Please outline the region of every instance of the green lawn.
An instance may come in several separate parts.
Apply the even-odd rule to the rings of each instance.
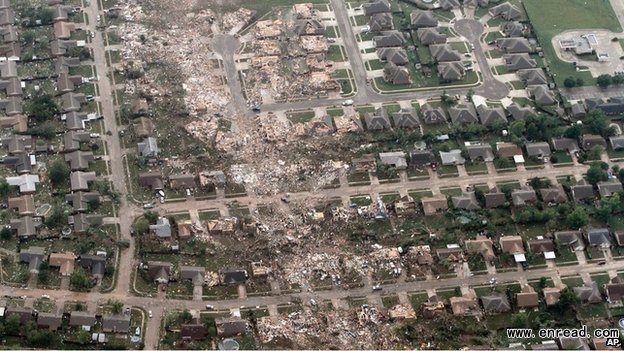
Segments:
[[[462,195],[463,192],[461,188],[457,187],[452,187],[454,188],[444,188],[440,189],[440,192],[446,196],[458,196]]]
[[[571,76],[582,78],[587,85],[595,85],[595,80],[589,72],[576,72],[572,63],[566,63],[559,60],[552,44],[552,38],[563,31],[575,29],[592,29],[596,28],[607,29],[617,33],[622,31],[620,24],[608,0],[595,0],[591,1],[583,0],[525,0],[523,3],[531,23],[549,61],[557,84],[561,85],[565,78]]]
[[[340,45],[330,45],[328,50],[327,57],[328,60],[337,62],[341,62],[345,61]]]
[[[292,121],[294,123],[304,123],[308,122],[313,119],[315,115],[314,111],[298,111],[296,112],[287,113],[287,115],[288,119]]]

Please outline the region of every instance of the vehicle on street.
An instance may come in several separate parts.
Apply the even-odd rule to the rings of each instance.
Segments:
[[[342,105],[345,106],[352,106],[354,102],[354,101],[350,99],[348,100],[343,101]]]

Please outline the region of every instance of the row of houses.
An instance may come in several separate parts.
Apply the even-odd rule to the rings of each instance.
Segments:
[[[104,332],[125,334],[129,332],[131,321],[130,314],[117,315],[113,314],[100,315],[96,315],[96,313],[83,311],[74,311],[69,313],[51,312],[38,312],[29,307],[24,307],[11,306],[7,307],[0,307],[0,315],[7,319],[16,316],[22,326],[34,321],[39,328],[55,331],[61,330],[64,325],[71,327],[82,328],[80,329],[90,331],[98,329]]]
[[[190,266],[180,266],[176,272],[173,264],[169,262],[157,261],[149,261],[143,266],[150,280],[159,284],[166,284],[172,281],[189,281],[198,286],[204,285],[209,283],[210,276],[204,267]],[[218,277],[218,283],[224,285],[235,285],[244,284],[249,277],[247,270],[241,269],[224,269],[219,272]],[[253,263],[251,267],[252,274],[256,277],[267,276],[268,270],[259,263]]]
[[[38,274],[41,266],[46,261],[49,267],[59,270],[60,276],[70,276],[74,271],[76,266],[82,267],[90,272],[94,278],[99,279],[103,278],[106,268],[107,262],[106,257],[106,253],[102,251],[94,255],[77,255],[71,252],[54,252],[47,254],[45,247],[33,246],[26,249],[21,249],[19,253],[20,262],[27,264],[30,274]]]

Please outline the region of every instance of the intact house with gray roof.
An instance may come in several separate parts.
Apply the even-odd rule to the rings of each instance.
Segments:
[[[404,45],[405,41],[403,36],[400,32],[393,31],[391,32],[387,32],[382,35],[373,37],[373,41],[376,48],[389,47],[399,47]]]
[[[94,278],[99,279],[103,278],[106,266],[106,258],[102,256],[96,255],[80,255],[78,263],[81,267],[90,271]]]
[[[3,166],[14,168],[17,174],[25,174],[32,173],[33,169],[33,164],[32,164],[30,155],[26,154],[19,154],[15,156],[7,156],[0,160],[0,164],[5,165]]]
[[[507,37],[523,37],[524,35],[525,28],[523,24],[517,21],[507,21],[500,25],[501,32]]]
[[[440,32],[437,28],[431,27],[421,28],[417,29],[417,36],[419,40],[422,45],[443,44],[447,42],[447,35]]]
[[[397,169],[403,169],[407,168],[407,163],[406,158],[404,152],[387,152],[383,153],[379,153],[379,157],[382,164],[387,165],[393,167]]]
[[[206,270],[204,267],[188,266],[180,266],[179,272],[181,280],[188,280],[192,282],[196,286],[201,286],[204,282],[204,278],[206,274]]]
[[[89,210],[89,203],[99,202],[100,194],[96,192],[91,192],[79,191],[74,193],[65,195],[66,202],[71,204],[74,212],[78,213],[79,212],[85,212]]]
[[[461,150],[457,149],[455,149],[447,152],[441,151],[440,152],[441,163],[444,165],[454,165],[463,164],[465,163],[465,159],[463,158]]]
[[[558,243],[562,246],[568,246],[571,250],[576,251],[583,251],[585,248],[585,243],[582,237],[582,233],[579,231],[559,231],[554,233],[555,238]]]
[[[371,16],[368,24],[369,28],[369,32],[378,32],[386,30],[390,30],[393,29],[393,18],[391,13],[379,13]]]
[[[20,135],[14,134],[9,137],[2,139],[2,145],[7,151],[9,155],[14,155],[19,154],[28,153],[32,150],[33,146],[33,140],[32,136],[28,135]]]
[[[171,225],[168,218],[164,217],[159,217],[155,224],[149,226],[150,232],[157,238],[161,240],[167,240],[171,239],[171,235],[172,233],[171,229]]]
[[[441,9],[446,11],[459,8],[461,5],[459,1],[460,0],[438,0],[438,4],[439,3]]]
[[[63,152],[71,152],[80,149],[81,143],[85,143],[91,140],[89,132],[67,131],[63,136]]]
[[[378,13],[387,13],[391,12],[391,8],[390,3],[386,0],[375,0],[368,3],[362,4],[361,6],[365,16],[371,16]]]
[[[562,186],[555,186],[550,188],[540,189],[540,193],[542,197],[543,202],[549,204],[564,203],[568,201],[568,198]]]
[[[468,155],[472,161],[476,161],[481,160],[486,162],[490,162],[494,160],[494,156],[493,151],[491,145],[487,144],[481,145],[470,145],[466,146],[466,148]]]
[[[87,102],[85,94],[69,92],[62,95],[61,98],[61,111],[64,113],[75,111],[79,111],[82,104]]]
[[[409,166],[411,167],[420,168],[428,166],[436,162],[435,157],[430,150],[418,150],[410,152],[410,157]]]
[[[489,3],[489,0],[464,0],[464,7],[487,7]]]
[[[129,332],[130,326],[130,315],[115,315],[107,314],[102,317],[102,329],[104,332],[121,333],[125,334]]]
[[[248,277],[247,271],[242,269],[224,269],[219,272],[220,282],[223,285],[233,285],[244,284]]]
[[[397,85],[405,85],[411,83],[411,78],[408,69],[402,66],[399,66],[389,61],[384,67],[383,72],[383,77],[385,81]]]
[[[524,120],[531,114],[535,113],[535,111],[529,106],[522,106],[515,102],[511,104],[506,108],[506,109],[510,116],[515,120]]]
[[[594,147],[599,146],[606,150],[607,146],[607,142],[602,136],[593,134],[584,134],[581,138],[581,145],[583,149],[587,151],[591,151]]]
[[[501,38],[497,40],[497,45],[503,52],[508,53],[529,53],[533,50],[531,45],[526,38],[521,38],[515,37],[513,38]]]
[[[595,229],[589,229],[584,231],[584,235],[587,241],[590,246],[598,246],[602,248],[608,248],[612,246],[612,242],[610,234],[608,228],[597,228]]]
[[[402,66],[408,64],[409,62],[406,50],[400,47],[394,47],[390,48],[381,48],[377,50],[377,54],[380,60],[393,63],[396,65]]]
[[[429,46],[430,51],[432,56],[436,62],[444,62],[461,61],[461,55],[458,51],[454,49],[448,44],[435,44]]]
[[[422,115],[423,123],[431,125],[432,124],[443,124],[447,122],[446,114],[445,110],[441,107],[436,107],[428,103],[421,106],[420,112]]]
[[[65,120],[65,126],[67,130],[81,130],[85,129],[85,122],[90,121],[86,113],[76,112],[77,111],[72,111],[61,116],[61,120]]]
[[[465,68],[461,62],[456,61],[454,62],[442,62],[438,64],[438,71],[441,82],[449,82],[462,80],[465,76]]]
[[[411,12],[410,17],[410,23],[413,28],[436,27],[438,26],[438,20],[432,11],[416,9]]]
[[[505,194],[498,189],[498,187],[493,187],[495,188],[490,189],[490,191],[484,194],[485,198],[486,209],[487,208],[497,208],[503,206],[507,204],[507,199]]]
[[[32,274],[38,274],[41,263],[46,260],[46,255],[44,247],[33,246],[27,249],[21,249],[19,255],[20,262],[28,263],[29,267],[29,272]]]
[[[75,171],[70,174],[70,183],[72,191],[85,191],[89,190],[89,185],[88,187],[89,182],[96,181],[97,177],[95,172],[89,172]]]
[[[5,99],[0,100],[0,110],[3,110],[6,115],[9,116],[19,115],[23,114],[22,101],[21,97],[16,96],[12,96]]]
[[[95,162],[95,158],[92,152],[83,151],[74,151],[70,153],[65,154],[65,161],[69,164],[72,171],[80,170],[84,170],[88,169],[91,164]]]
[[[481,123],[486,126],[492,125],[498,123],[507,123],[506,115],[502,107],[490,107],[486,105],[479,105],[477,108],[478,115]]]
[[[451,120],[453,124],[461,124],[478,123],[479,121],[476,110],[472,105],[459,104],[451,107],[448,110]]]
[[[603,300],[600,291],[596,282],[592,281],[591,283],[587,283],[580,287],[574,287],[573,290],[579,300],[583,303],[601,303]]]
[[[619,114],[624,113],[624,97],[612,97],[605,101],[601,98],[596,98],[586,99],[585,102],[588,111],[595,109],[602,110],[605,114],[610,115],[615,115]]]
[[[602,198],[603,197],[609,197],[616,193],[620,193],[623,191],[623,187],[621,182],[616,179],[612,179],[608,181],[602,181],[597,183],[598,190]]]
[[[528,156],[531,157],[543,158],[547,158],[551,156],[551,151],[550,146],[548,143],[544,142],[533,142],[531,143],[527,143],[525,146],[526,151]]]
[[[528,53],[522,53],[518,54],[509,54],[503,55],[503,60],[508,71],[512,72],[524,69],[531,69],[537,67],[537,62],[530,57]]]
[[[85,311],[72,311],[70,315],[69,324],[70,326],[87,327],[91,327],[95,325],[96,321],[96,317],[94,313]]]
[[[572,103],[570,109],[570,116],[574,118],[581,119],[585,117],[586,115],[586,111],[585,107],[582,103],[578,102],[580,103]]]
[[[497,17],[499,16],[504,19],[508,21],[519,19],[522,15],[522,12],[516,7],[508,2],[505,2],[491,8],[488,12],[493,17]]]
[[[42,224],[40,219],[29,216],[25,216],[18,219],[10,219],[10,225],[11,229],[16,231],[18,240],[25,240],[31,238],[36,237],[38,233],[38,229]]]
[[[612,149],[615,150],[619,150],[624,149],[624,135],[619,135],[617,136],[611,136],[609,139],[609,143]]]
[[[477,200],[474,192],[465,192],[460,196],[454,196],[451,198],[453,205],[456,209],[471,210],[469,211],[481,209]]]
[[[180,174],[176,175],[169,175],[169,187],[173,189],[192,189],[196,187],[195,175],[191,174]]]
[[[168,262],[154,261],[147,261],[147,274],[150,279],[157,283],[164,284],[168,283],[172,273],[173,267],[172,263]]]
[[[396,128],[417,128],[421,125],[417,114],[414,108],[409,108],[407,109],[402,109],[398,112],[394,113],[391,115],[393,123]]]
[[[576,139],[568,138],[555,138],[551,139],[554,150],[559,151],[565,151],[571,153],[575,152],[579,150],[579,146],[577,141]]]
[[[73,231],[77,234],[82,234],[87,233],[89,228],[93,225],[100,226],[103,222],[103,216],[95,214],[88,215],[84,213],[78,213],[68,217],[68,224],[73,227]]]
[[[571,186],[570,188],[573,199],[577,202],[580,202],[585,200],[594,199],[595,197],[594,190],[593,186],[583,179],[576,184]]]
[[[54,331],[58,330],[62,326],[62,322],[63,318],[61,314],[57,313],[53,313],[39,312],[37,315],[37,326],[40,327],[46,328],[49,330]]]
[[[138,152],[140,156],[147,158],[157,158],[160,151],[158,147],[156,138],[152,137],[148,137],[141,142],[137,143]]]
[[[530,204],[535,204],[537,201],[537,196],[535,190],[527,188],[523,189],[514,190],[511,194],[513,205],[517,207],[521,207],[526,206]]]
[[[366,126],[368,130],[378,130],[391,129],[390,120],[387,113],[385,109],[381,108],[382,109],[377,109],[374,113],[366,112],[364,114],[364,119]]]
[[[536,85],[534,86],[529,86],[527,89],[530,95],[535,101],[538,106],[546,106],[553,105],[557,103],[554,93],[545,85]]]
[[[494,294],[496,295],[482,296],[481,301],[483,308],[485,312],[493,314],[506,312],[512,310],[508,300],[507,296],[503,294]]]

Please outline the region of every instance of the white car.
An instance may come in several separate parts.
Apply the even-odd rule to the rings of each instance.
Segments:
[[[154,205],[151,203],[146,203],[148,204],[144,204],[143,207],[145,209],[150,209],[154,208]]]
[[[153,316],[153,314],[151,310],[149,310],[148,313],[149,318],[152,318]]]
[[[350,100],[346,100],[342,102],[342,105],[345,106],[352,106],[354,102],[353,100],[349,99]]]
[[[214,306],[209,304],[207,304],[206,307],[207,310],[214,310]]]
[[[100,136],[100,134],[98,133],[90,133],[90,138],[99,138]]]

